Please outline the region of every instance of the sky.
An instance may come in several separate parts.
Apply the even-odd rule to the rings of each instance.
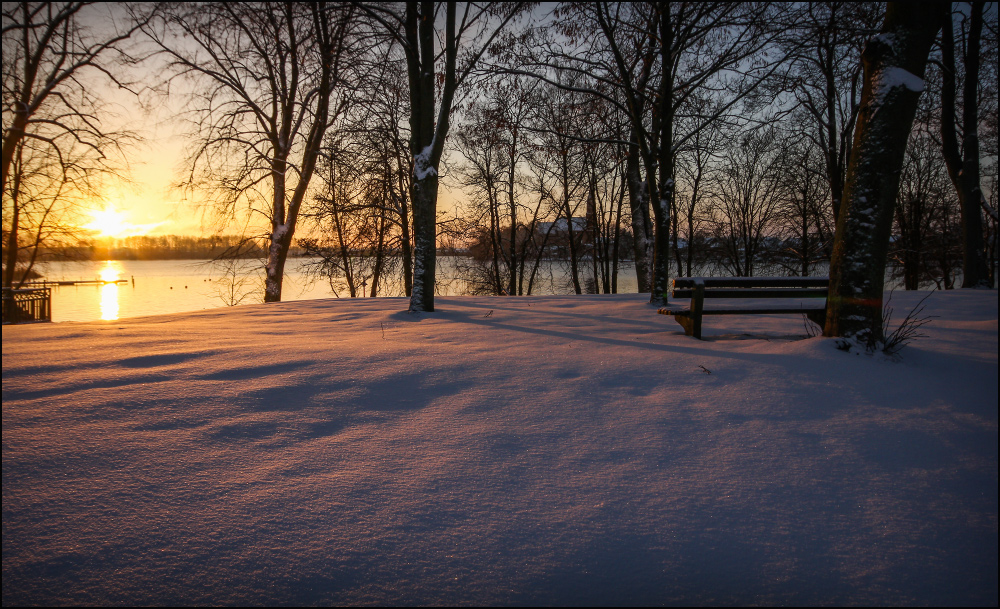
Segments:
[[[136,89],[140,96],[118,87],[96,71],[79,73],[87,89],[99,91],[108,111],[100,116],[104,128],[110,130],[128,130],[139,136],[140,141],[123,149],[125,168],[118,179],[108,180],[100,196],[91,201],[89,213],[93,218],[87,228],[120,236],[139,234],[200,234],[204,232],[197,206],[185,201],[183,193],[171,187],[178,177],[184,156],[185,142],[182,131],[175,118],[179,100],[153,95],[150,90]],[[90,6],[81,13],[82,24],[96,31],[107,29],[109,23],[122,22],[127,18],[120,3]],[[116,68],[117,72],[140,87],[148,87],[160,69],[154,62],[148,61],[128,69]]]
[[[93,220],[86,227],[118,237],[140,234],[162,235],[167,234],[206,235],[219,232],[237,232],[234,227],[228,230],[212,225],[211,216],[198,198],[198,193],[184,192],[172,186],[183,173],[185,153],[191,142],[184,136],[184,127],[177,117],[182,101],[183,90],[176,83],[172,84],[173,91],[182,93],[169,98],[145,90],[140,98],[109,84],[105,78],[92,74],[88,86],[107,90],[106,99],[118,108],[118,115],[107,119],[108,128],[128,128],[141,136],[142,142],[126,150],[128,166],[124,179],[109,183],[102,197],[92,202]],[[161,63],[151,59],[133,68],[130,76],[142,84],[151,85],[164,71]],[[442,183],[439,198],[439,209],[450,210],[463,195],[458,189],[450,188],[446,178]],[[97,7],[89,14],[95,28],[101,27],[99,16],[107,17],[107,10],[119,18],[120,5],[111,4]],[[545,3],[534,11],[538,13],[551,9],[551,3]],[[306,228],[300,225],[299,234]]]
[[[186,155],[193,142],[186,132],[186,125],[179,116],[185,101],[183,87],[175,83],[170,84],[174,95],[168,97],[146,89],[137,96],[113,86],[100,77],[92,74],[93,86],[106,89],[105,100],[115,108],[115,115],[106,116],[105,123],[109,129],[128,129],[140,136],[142,141],[124,150],[128,166],[121,179],[113,180],[105,189],[103,197],[92,204],[94,219],[86,228],[104,232],[106,236],[122,237],[142,234],[155,235],[209,235],[215,233],[231,234],[238,231],[236,227],[220,229],[212,224],[212,215],[197,192],[189,192],[176,187],[186,168]],[[152,59],[133,69],[132,77],[144,85],[151,85],[162,68]],[[457,197],[455,192],[443,182],[439,195],[439,209],[451,209]],[[300,222],[297,232],[302,235],[306,227]]]
[[[181,100],[143,95],[141,101],[129,93],[108,87],[108,99],[113,99],[121,114],[111,123],[135,130],[143,140],[126,151],[129,166],[125,179],[118,180],[106,187],[104,198],[93,202],[94,221],[87,228],[108,232],[117,237],[145,234],[152,235],[206,235],[236,231],[219,230],[211,223],[211,216],[195,193],[187,193],[174,186],[184,173],[186,153],[192,142],[185,134],[184,126],[176,116]],[[439,209],[450,209],[461,195],[444,183],[439,193]]]
[[[128,180],[120,180],[108,186],[104,200],[94,202],[97,222],[90,228],[101,229],[112,229],[114,236],[179,234],[194,235],[211,233],[211,228],[204,225],[198,203],[187,198],[181,190],[173,187],[181,172],[187,143],[178,124],[173,121],[168,106],[150,110],[141,108],[137,100],[125,98],[122,102],[123,111],[128,118],[124,122],[140,125],[138,130],[144,141],[126,151],[129,164]],[[124,92],[121,97],[132,96]]]

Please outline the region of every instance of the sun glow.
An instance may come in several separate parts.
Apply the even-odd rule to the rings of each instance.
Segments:
[[[105,264],[105,267],[100,270],[100,280],[107,282],[116,282],[120,277],[121,273],[116,261],[107,260]]]
[[[120,237],[125,235],[131,227],[126,221],[124,214],[114,209],[114,207],[109,207],[103,210],[91,212],[94,220],[85,226],[85,228],[100,232],[101,236],[114,237]]]
[[[117,320],[119,315],[118,286],[116,282],[120,277],[120,270],[116,261],[107,261],[104,268],[100,270],[100,280],[108,282],[101,286],[101,320]]]

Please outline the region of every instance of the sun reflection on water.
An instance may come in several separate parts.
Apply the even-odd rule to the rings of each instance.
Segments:
[[[120,276],[120,269],[117,261],[107,261],[105,267],[100,270],[100,280],[111,283],[106,283],[101,286],[101,302],[100,304],[102,320],[117,320],[119,315],[118,286],[115,282]]]

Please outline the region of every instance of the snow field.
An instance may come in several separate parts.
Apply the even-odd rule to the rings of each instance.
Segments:
[[[405,299],[315,300],[106,322],[4,327],[3,338],[3,604],[997,604],[997,298],[995,290],[932,294],[926,313],[940,316],[898,361],[837,351],[831,339],[807,338],[801,316],[707,316],[704,341],[696,341],[636,295],[508,298],[436,298],[437,313],[409,315]],[[923,295],[909,293],[892,296],[898,319]]]

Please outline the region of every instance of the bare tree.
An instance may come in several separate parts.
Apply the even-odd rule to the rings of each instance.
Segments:
[[[501,244],[503,239],[503,229],[501,217],[500,189],[504,170],[500,142],[502,134],[495,121],[473,120],[457,132],[458,148],[465,161],[459,180],[471,196],[464,207],[463,213],[466,217],[466,226],[464,230],[473,240],[473,258],[487,263],[486,269],[475,269],[472,281],[475,293],[503,294],[507,283],[505,275],[514,276],[513,261],[508,259]],[[493,114],[491,110],[475,103],[470,109],[470,115]]]
[[[12,287],[21,243],[22,223],[34,214],[36,222],[28,227],[33,235],[25,243],[37,245],[49,235],[47,229],[55,227],[55,206],[63,209],[97,172],[116,172],[121,165],[114,160],[123,145],[135,138],[131,133],[108,128],[102,119],[106,113],[95,84],[102,79],[121,88],[130,86],[113,69],[114,61],[127,57],[122,46],[145,21],[133,13],[123,18],[113,11],[104,11],[87,2],[12,2],[3,4],[2,21],[3,61],[3,103],[2,190],[4,199],[6,251],[3,286]],[[86,27],[85,20],[102,20],[100,28]]]
[[[784,44],[790,50],[791,70],[789,77],[791,91],[804,118],[802,133],[821,151],[824,158],[833,216],[838,217],[848,160],[851,154],[852,138],[858,114],[862,72],[861,53],[877,16],[878,4],[869,2],[810,2],[789,24]]]
[[[722,263],[727,272],[736,276],[755,276],[769,240],[777,236],[777,225],[784,193],[782,187],[781,172],[785,164],[781,157],[774,127],[749,132],[726,151],[716,172],[713,186],[715,207],[712,214],[713,235],[721,249]]]
[[[546,228],[554,228],[551,234],[555,243],[564,253],[561,257],[569,263],[569,274],[573,291],[579,295],[583,290],[580,265],[584,225],[578,215],[585,202],[590,184],[584,153],[584,146],[589,144],[581,127],[594,117],[588,115],[589,98],[577,92],[556,86],[545,89],[534,117],[533,128],[539,135],[536,144],[537,152],[532,158],[533,170],[547,199],[553,202],[555,223]],[[572,73],[559,78],[576,78]]]
[[[862,55],[864,66],[864,82],[856,134],[845,185],[845,192],[838,221],[833,253],[825,335],[846,337],[871,347],[883,340],[882,305],[886,260],[894,210],[906,145],[923,86],[923,77],[929,51],[940,26],[940,20],[924,18],[927,8],[911,4],[890,2],[887,7],[881,33],[869,40]],[[932,10],[944,10],[939,3]]]
[[[317,198],[317,209],[313,212],[318,227],[325,237],[299,239],[298,243],[308,255],[318,258],[315,271],[327,279],[332,290],[337,294],[345,288],[350,297],[367,296],[375,297],[396,265],[398,258],[391,256],[389,248],[393,225],[390,219],[390,209],[384,202],[386,197],[384,176],[372,176],[365,171],[365,160],[355,155],[353,148],[328,146],[327,161],[321,173],[324,184],[324,191]]]
[[[368,93],[356,107],[363,108],[362,116],[351,130],[360,134],[359,144],[367,153],[358,155],[365,160],[366,171],[378,195],[375,199],[381,207],[381,212],[393,226],[394,239],[389,242],[389,247],[398,251],[402,272],[403,294],[411,296],[413,281],[412,208],[410,196],[412,189],[411,161],[408,149],[408,135],[404,126],[409,113],[404,59],[390,55],[379,62],[377,78],[369,79]]]
[[[403,50],[406,58],[410,93],[410,151],[412,158],[411,196],[413,212],[414,256],[414,280],[410,303],[410,311],[434,312],[437,227],[437,201],[440,165],[456,93],[475,68],[480,58],[497,36],[521,8],[521,3],[505,3],[465,4],[460,12],[455,2],[445,2],[443,38],[438,30],[437,13],[440,2],[407,2],[404,7],[372,3],[363,5],[365,11]],[[443,53],[444,69],[440,72],[436,69],[439,53]]]
[[[35,264],[75,245],[82,235],[82,212],[85,208],[86,200],[94,190],[92,182],[94,157],[86,147],[68,147],[61,157],[53,156],[48,146],[38,146],[35,140],[26,137],[16,149],[3,201],[4,221],[3,231],[4,287],[22,287],[25,281],[37,276]]]
[[[902,272],[905,290],[918,290],[921,283],[929,280],[946,289],[953,288],[953,277],[959,269],[952,264],[961,259],[960,238],[951,221],[959,213],[939,147],[933,138],[931,130],[938,125],[927,120],[918,120],[910,137],[903,166],[895,211],[895,240],[890,249],[890,258]],[[929,104],[921,103],[928,109],[938,110]]]
[[[335,3],[269,3],[223,3],[164,5],[145,31],[169,61],[173,77],[188,77],[192,82],[191,107],[198,142],[189,159],[191,172],[185,183],[188,187],[203,186],[216,193],[221,215],[230,219],[243,214],[263,214],[268,223],[264,302],[280,301],[285,262],[318,160],[324,134],[330,124],[347,106],[353,53],[358,51],[352,36],[355,8]]]
[[[410,191],[410,161],[403,124],[408,114],[404,63],[390,47],[377,49],[360,59],[364,76],[355,86],[355,101],[328,135],[323,151],[325,161],[317,170],[324,186],[313,209],[305,214],[312,221],[310,237],[298,241],[307,253],[320,258],[316,272],[328,280],[335,293],[346,289],[351,296],[396,293],[410,294],[412,286],[412,265]]]
[[[617,142],[597,142],[585,146],[584,158],[589,176],[586,218],[594,288],[595,293],[617,293],[617,277],[619,264],[622,216],[626,197],[627,181],[625,158],[627,148]],[[615,114],[612,109],[603,104],[598,104],[598,109],[604,110],[598,114],[603,120],[589,122],[591,139],[600,140],[603,133],[614,132],[616,125],[607,123],[607,119]]]
[[[472,214],[487,221],[475,221],[473,225],[482,227],[488,236],[490,264],[489,273],[493,294],[523,294],[524,269],[541,199],[533,210],[526,203],[528,184],[524,173],[532,145],[532,136],[527,123],[537,104],[537,83],[515,76],[501,76],[486,83],[478,100],[472,101],[464,115],[465,122],[458,135],[459,148],[466,162],[461,181],[473,194]]]
[[[719,124],[695,130],[693,135],[677,152],[677,160],[675,166],[676,192],[672,214],[673,229],[672,233],[674,254],[679,276],[692,276],[694,272],[694,262],[699,244],[699,233],[709,219],[707,198],[707,183],[712,170],[725,150],[726,142],[733,136],[734,130],[731,126]],[[698,95],[692,102],[709,109],[713,102],[710,95]],[[680,120],[697,120],[696,116]]]
[[[943,151],[949,174],[957,192],[960,204],[963,234],[963,287],[991,287],[983,233],[981,208],[989,208],[980,186],[979,99],[981,51],[981,43],[985,2],[972,2],[967,30],[960,28],[964,50],[963,61],[965,69],[962,101],[961,148],[956,133],[956,109],[957,105],[955,85],[956,76],[954,20],[950,4],[942,13],[942,62],[943,70],[941,134]]]
[[[781,143],[784,148],[782,178],[785,202],[781,214],[781,221],[787,236],[784,251],[788,269],[805,277],[811,274],[816,264],[829,259],[829,253],[834,231],[832,209],[824,203],[829,199],[829,184],[824,161],[816,147],[787,135]]]
[[[651,290],[651,303],[665,304],[669,287],[670,214],[675,190],[674,177],[677,152],[695,133],[730,113],[782,65],[766,51],[775,43],[777,28],[771,27],[772,6],[735,3],[616,3],[596,2],[572,4],[559,32],[566,41],[551,36],[542,50],[528,55],[521,70],[556,84],[550,73],[569,70],[585,76],[588,84],[574,85],[572,89],[601,98],[619,107],[630,121],[628,180],[636,244],[636,268],[641,287]],[[723,100],[709,111],[688,104],[692,96],[708,87]],[[652,257],[648,282],[644,282],[646,227],[652,227]],[[678,131],[679,119],[687,114],[693,118],[684,131]]]

